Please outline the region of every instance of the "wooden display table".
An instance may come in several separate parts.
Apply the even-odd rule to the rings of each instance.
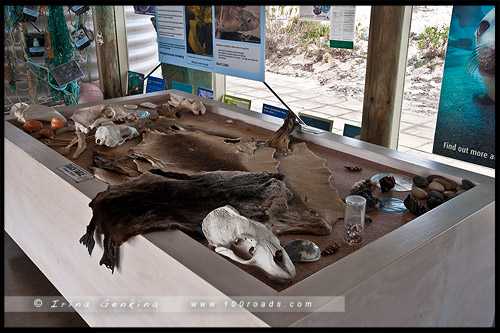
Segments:
[[[301,133],[297,138],[318,146],[411,174],[429,175],[437,174],[460,183],[464,177],[479,185],[372,241],[355,251],[280,291],[258,279],[180,231],[156,232],[132,238],[121,246],[119,264],[114,274],[99,264],[102,248],[98,243],[91,257],[79,241],[93,214],[88,202],[98,193],[106,189],[108,185],[95,178],[77,183],[56,168],[72,161],[15,127],[8,116],[4,123],[5,146],[5,230],[54,285],[64,297],[132,297],[136,296],[165,297],[214,297],[228,301],[247,296],[268,300],[279,297],[331,297],[332,304],[342,295],[345,301],[345,312],[307,311],[303,312],[267,311],[242,311],[128,312],[112,311],[92,312],[76,309],[91,327],[106,326],[491,326],[494,317],[495,261],[495,179],[422,158],[330,133],[313,134]],[[138,104],[147,101],[155,103],[166,102],[169,97],[198,99],[207,106],[207,112],[236,119],[274,132],[281,124],[281,120],[240,108],[173,90],[107,100],[106,104]],[[83,105],[57,108],[67,117]]]

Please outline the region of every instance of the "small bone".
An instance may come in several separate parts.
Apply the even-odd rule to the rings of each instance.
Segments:
[[[78,141],[78,146],[76,150],[73,155],[72,154],[73,159],[77,159],[83,152],[86,148],[87,147],[86,142],[86,134],[77,130],[76,133],[76,134]]]
[[[70,150],[71,147],[78,142],[78,138],[79,137],[75,136],[68,145],[60,149],[60,153],[64,155],[65,155],[69,154]]]

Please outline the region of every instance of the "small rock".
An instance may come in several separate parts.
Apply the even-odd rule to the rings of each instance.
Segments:
[[[416,186],[412,186],[412,192],[411,192],[413,196],[419,199],[426,199],[428,195],[426,191],[421,188],[420,188]]]
[[[427,179],[419,175],[415,175],[413,178],[413,182],[416,186],[420,188],[425,188],[427,185],[428,187],[429,182]]]
[[[474,187],[476,185],[470,181],[466,179],[462,179],[462,184],[466,190],[468,190]]]
[[[381,189],[382,192],[387,192],[393,188],[394,188],[396,182],[393,176],[385,176],[379,180],[379,182]]]
[[[427,179],[430,183],[431,182],[436,178],[441,177],[441,176],[434,174],[432,175],[427,176],[426,180]]]
[[[445,191],[448,191],[452,189],[452,185],[446,180],[443,178],[437,177],[433,179],[433,182],[437,182],[441,184],[444,188]]]
[[[456,194],[457,195],[459,195],[467,191],[465,190],[467,189],[461,189],[457,191]]]
[[[455,181],[448,179],[445,180],[449,183],[450,183],[451,187],[451,190],[456,190],[456,189],[458,185]]]
[[[225,121],[227,122],[225,123],[230,123],[230,124],[234,123],[234,120],[230,119]]]
[[[458,185],[455,190],[458,191],[462,190],[466,190],[464,186],[462,185]]]
[[[444,198],[442,194],[438,191],[434,190],[432,190],[428,192],[428,194],[427,203],[430,208],[434,208],[441,204],[442,203]]]
[[[453,192],[451,192],[451,194],[447,195],[449,196],[445,198],[448,200],[452,200],[451,199],[457,196],[457,194]]]
[[[453,195],[454,196],[456,195],[455,192],[451,191],[444,191],[443,194],[444,197],[448,199],[449,197]]]
[[[418,200],[413,198],[411,194],[408,194],[407,198],[404,200],[404,204],[407,209],[412,213],[417,216],[419,216],[425,213],[426,209]]]
[[[432,181],[428,186],[429,190],[434,190],[443,193],[445,189],[443,185],[435,181]]]

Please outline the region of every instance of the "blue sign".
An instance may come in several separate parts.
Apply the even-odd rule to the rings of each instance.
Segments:
[[[331,131],[333,127],[333,120],[324,119],[319,117],[308,115],[303,114],[299,113],[299,116],[306,125],[320,129],[330,132],[332,132]]]
[[[266,104],[263,104],[262,111],[262,113],[283,119],[286,119],[288,111],[288,110],[274,106]]]
[[[194,93],[193,92],[193,86],[189,84],[179,82],[175,81],[172,81],[172,89],[174,89],[189,93],[190,94]]]
[[[352,125],[346,123],[344,126],[343,136],[351,137],[354,138],[359,135],[361,134],[361,127],[356,126]]]
[[[159,91],[163,91],[165,88],[165,79],[158,78],[156,77],[151,77],[151,76],[147,79],[146,92],[147,93]]]
[[[213,92],[212,90],[200,87],[198,87],[198,96],[201,96],[209,99],[213,99]]]

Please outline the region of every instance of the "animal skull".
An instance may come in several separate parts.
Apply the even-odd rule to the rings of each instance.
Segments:
[[[210,245],[214,247],[216,252],[242,264],[255,266],[261,269],[272,279],[282,281],[292,280],[296,276],[296,271],[294,266],[278,239],[266,226],[262,224],[241,216],[233,207],[227,205],[218,208],[210,212],[203,221],[202,226],[202,230]]]
[[[135,119],[137,114],[137,110],[130,110],[120,105],[104,105],[100,104],[95,106],[80,109],[74,112],[73,116],[69,117],[75,122],[75,124],[83,133],[88,134],[91,130],[100,126],[101,125],[113,123],[119,121],[130,119]]]
[[[122,125],[114,125],[110,126],[101,126],[97,128],[95,135],[95,141],[97,145],[105,145],[111,148],[118,146],[122,144],[127,140],[138,136],[139,134],[136,128],[128,126]]]

